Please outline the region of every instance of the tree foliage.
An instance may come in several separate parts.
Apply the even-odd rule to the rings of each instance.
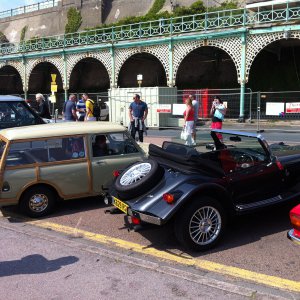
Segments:
[[[78,31],[82,23],[82,17],[80,11],[73,7],[72,7],[68,10],[67,17],[67,23],[65,27],[65,33],[74,33]]]

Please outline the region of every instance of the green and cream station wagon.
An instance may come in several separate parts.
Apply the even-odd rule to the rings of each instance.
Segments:
[[[30,217],[39,217],[50,213],[53,209],[57,200],[61,199],[65,200],[70,199],[101,195],[105,195],[106,191],[112,180],[114,170],[122,169],[130,164],[143,159],[146,154],[130,136],[126,129],[122,126],[106,122],[70,122],[64,123],[48,124],[7,129],[0,131],[0,206],[19,204],[22,211]],[[98,143],[102,143],[99,151]]]

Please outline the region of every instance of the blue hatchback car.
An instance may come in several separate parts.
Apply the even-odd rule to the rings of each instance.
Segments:
[[[7,128],[23,126],[41,124],[48,123],[40,117],[25,101],[25,100],[19,97],[13,96],[7,95],[9,96],[0,96],[0,130]]]

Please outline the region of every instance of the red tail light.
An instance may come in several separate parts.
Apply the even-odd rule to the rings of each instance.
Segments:
[[[163,195],[163,200],[167,202],[169,204],[173,204],[175,200],[175,198],[173,194],[166,193],[164,194]]]
[[[120,175],[120,171],[116,170],[114,171],[113,172],[113,177],[115,177],[115,178],[119,176]]]
[[[290,218],[292,225],[295,230],[294,234],[295,232],[295,235],[298,230],[298,235],[300,236],[300,205],[299,205],[295,207],[290,211]]]
[[[283,166],[279,160],[276,160],[276,164],[279,169],[280,170],[284,170],[284,167]]]
[[[132,216],[131,218],[132,222],[132,224],[137,225],[139,225],[141,222],[141,220],[136,217]]]

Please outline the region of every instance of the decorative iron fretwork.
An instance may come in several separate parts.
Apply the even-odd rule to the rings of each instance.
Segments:
[[[236,68],[237,72],[238,81],[240,81],[240,72],[241,50],[241,41],[239,37],[225,37],[227,38],[220,39],[202,40],[190,42],[178,43],[174,45],[173,70],[173,81],[175,82],[178,69],[180,65],[186,56],[194,50],[201,47],[209,46],[219,48],[223,50],[230,56],[234,63]]]
[[[163,66],[166,73],[167,81],[169,81],[169,49],[168,45],[164,44],[160,45],[151,46],[136,48],[132,48],[116,49],[115,52],[115,83],[117,84],[120,71],[123,65],[126,61],[128,59],[135,54],[145,52],[143,53],[148,53],[153,55],[154,56],[160,61]]]
[[[88,52],[80,53],[69,55],[67,57],[67,82],[71,81],[70,80],[71,74],[76,64],[82,60],[83,59],[88,58],[92,58],[96,59],[102,63],[106,69],[108,73],[110,80],[111,83],[112,81],[112,77],[111,79],[112,74],[111,57],[111,55],[109,50],[102,50],[98,52]]]

